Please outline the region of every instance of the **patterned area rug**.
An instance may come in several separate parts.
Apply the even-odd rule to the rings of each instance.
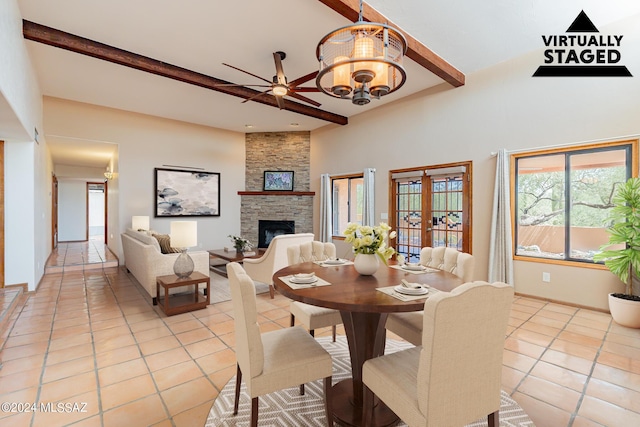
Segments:
[[[323,403],[322,381],[307,383],[304,396],[300,396],[298,386],[260,397],[259,402],[259,426],[293,427],[312,426],[326,426],[326,421]],[[235,379],[235,375],[225,386],[214,403],[206,421],[205,427],[232,426],[248,426],[250,422],[250,399],[246,393],[243,382],[238,415],[233,416],[233,410]],[[351,371],[348,347],[345,337],[338,337],[336,343],[331,342],[331,337],[322,337],[317,339],[333,357],[333,383],[350,377]],[[520,406],[503,391],[501,396],[500,427],[532,427],[534,424]],[[388,340],[385,352],[387,354],[411,347],[410,344],[393,340]],[[468,425],[467,427],[477,427],[488,426],[486,418]],[[407,426],[401,422],[397,426]]]

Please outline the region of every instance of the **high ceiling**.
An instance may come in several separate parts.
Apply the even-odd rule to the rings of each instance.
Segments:
[[[192,0],[182,1],[160,0],[121,0],[99,1],[75,0],[17,0],[24,19],[227,81],[243,84],[262,84],[260,80],[223,65],[227,63],[268,79],[275,75],[273,52],[283,50],[287,55],[282,67],[291,81],[318,69],[315,52],[318,41],[327,33],[351,22],[317,0]],[[369,0],[367,3],[466,75],[543,47],[540,35],[563,33],[581,10],[585,11],[599,28],[640,12],[640,3],[635,0],[571,0],[485,1],[461,0],[441,1],[427,0]],[[312,130],[327,125],[326,121],[252,102],[242,103],[242,99],[35,42],[26,41],[44,95],[115,108],[241,132]],[[407,83],[398,92],[364,106],[353,106],[350,101],[334,99],[319,93],[302,94],[321,103],[320,109],[349,117],[442,83],[452,90],[458,90],[413,61],[406,59]],[[64,142],[64,135],[46,135],[55,156],[56,144]]]

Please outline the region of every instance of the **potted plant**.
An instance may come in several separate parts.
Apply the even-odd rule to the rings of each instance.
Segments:
[[[640,178],[631,178],[617,188],[612,201],[614,206],[611,211],[610,218],[612,224],[608,229],[610,235],[608,244],[602,247],[602,251],[594,256],[594,261],[603,261],[609,270],[623,281],[626,286],[625,293],[615,293],[609,294],[609,308],[614,321],[620,325],[635,328],[640,328],[640,296],[637,295],[639,289],[634,289],[634,280],[640,273]],[[618,248],[611,248],[614,244]]]
[[[238,253],[242,253],[251,249],[252,247],[251,243],[246,239],[239,236],[229,235],[228,237],[232,240],[235,249]]]

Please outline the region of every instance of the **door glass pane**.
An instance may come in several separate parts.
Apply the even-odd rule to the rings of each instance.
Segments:
[[[432,222],[432,236],[431,247],[448,246],[462,251],[463,239],[463,186],[462,175],[457,176],[437,177],[432,177],[432,210],[431,214]]]
[[[422,248],[421,234],[422,220],[422,183],[420,179],[408,180],[396,180],[396,190],[397,197],[396,204],[397,208],[396,215],[397,232],[396,245],[396,251],[405,256],[407,262],[418,262],[421,248]]]

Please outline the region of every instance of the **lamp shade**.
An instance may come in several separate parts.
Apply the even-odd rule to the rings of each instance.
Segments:
[[[197,246],[197,221],[174,221],[170,223],[170,238],[171,246],[175,248],[185,248]]]
[[[149,230],[149,216],[133,216],[132,219],[132,229],[135,230]]]

